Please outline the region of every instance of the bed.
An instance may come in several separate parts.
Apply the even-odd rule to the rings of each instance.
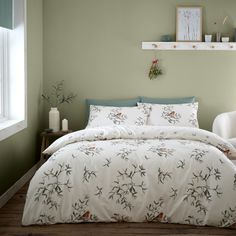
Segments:
[[[140,114],[145,114],[146,119],[150,119],[151,115],[147,105],[142,106],[141,113],[130,116],[131,122],[124,125],[122,121],[129,119],[129,114],[124,117],[122,108],[116,109],[117,116],[102,115],[104,123],[104,117],[108,117],[114,125],[96,125],[100,122],[98,107],[91,107],[90,113],[91,123],[86,129],[67,134],[54,142],[44,153],[52,155],[47,162],[42,165],[31,181],[28,191],[22,221],[22,225],[91,222],[159,222],[226,227],[236,224],[236,168],[229,158],[235,158],[236,150],[230,143],[211,132],[197,128],[191,112],[188,122],[189,126],[174,126],[180,118],[177,112],[173,115],[173,110],[171,116],[171,125],[150,125]],[[114,108],[110,107],[106,111],[110,109],[114,112]]]

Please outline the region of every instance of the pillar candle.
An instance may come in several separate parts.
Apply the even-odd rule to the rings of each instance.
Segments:
[[[62,122],[62,131],[68,131],[68,120],[67,119],[63,119]]]

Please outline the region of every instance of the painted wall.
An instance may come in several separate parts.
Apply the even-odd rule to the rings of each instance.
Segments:
[[[65,80],[68,91],[75,91],[78,95],[77,100],[72,104],[61,107],[62,118],[69,118],[70,128],[77,129],[83,127],[85,122],[85,98],[131,98],[141,95],[153,97],[177,97],[194,95],[198,98],[200,108],[199,113],[200,127],[210,129],[214,117],[219,113],[236,109],[236,72],[235,68],[236,62],[236,52],[198,52],[193,51],[183,52],[165,51],[157,53],[165,74],[155,81],[150,81],[147,76],[149,67],[155,52],[141,51],[141,41],[159,40],[161,34],[175,34],[175,7],[182,4],[203,6],[203,32],[212,33],[218,30],[225,33],[232,31],[236,24],[236,0],[98,0],[44,0],[44,88],[46,92],[53,82],[59,80]],[[223,27],[222,22],[225,15],[229,15],[229,22]],[[47,125],[47,119],[48,107],[45,106],[45,128]],[[213,25],[216,20],[218,25]]]
[[[40,96],[42,92],[42,19],[42,0],[27,0],[27,6],[28,10],[27,15],[27,26],[28,30],[27,35],[27,46],[28,50],[27,54],[28,60],[28,80],[27,84],[28,98],[28,127],[22,131],[11,137],[0,142],[0,195],[2,194],[30,169],[36,162],[38,157],[39,152],[37,152],[38,138],[39,131],[43,128],[41,127],[42,113],[42,103],[40,100]]]

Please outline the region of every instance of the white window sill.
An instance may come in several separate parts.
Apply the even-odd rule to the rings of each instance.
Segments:
[[[27,127],[26,122],[25,120],[7,120],[5,121],[0,123],[0,141],[5,139],[9,137],[26,128]]]

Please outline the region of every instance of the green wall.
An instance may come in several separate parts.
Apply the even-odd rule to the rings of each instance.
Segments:
[[[41,124],[42,104],[39,98],[42,91],[42,18],[42,0],[27,0],[27,26],[28,30],[27,35],[27,43],[28,53],[27,51],[28,69],[27,71],[28,75],[27,89],[28,111],[28,127],[22,131],[0,142],[0,195],[2,194],[20,178],[36,163],[38,157],[37,150],[38,134],[41,129]]]
[[[157,81],[150,81],[147,76],[149,67],[155,52],[141,50],[141,41],[147,41],[158,40],[162,34],[175,34],[175,7],[182,4],[203,6],[203,30],[207,33],[211,33],[217,30],[213,22],[217,21],[219,30],[223,32],[231,32],[236,25],[236,0],[230,0],[120,0],[44,0],[44,60],[44,88],[46,92],[53,82],[59,80],[65,80],[68,89],[78,94],[77,100],[72,104],[61,107],[62,118],[68,118],[70,127],[74,129],[83,128],[85,121],[85,98],[132,98],[138,95],[158,97],[178,97],[196,95],[200,103],[199,118],[201,128],[211,129],[213,119],[219,112],[236,110],[236,72],[235,68],[236,62],[236,52],[209,52],[189,51],[185,52],[169,51],[156,52],[160,60],[164,73]],[[225,15],[229,15],[230,21],[222,28],[222,22]],[[45,105],[45,128],[47,125],[48,107]]]

